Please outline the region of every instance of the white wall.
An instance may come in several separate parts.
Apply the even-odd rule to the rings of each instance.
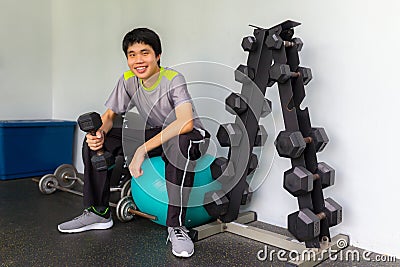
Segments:
[[[196,61],[212,61],[220,64],[195,63],[202,70],[195,73],[190,71],[186,78],[192,81],[200,79],[204,82],[218,80],[227,88],[221,89],[211,85],[194,86],[192,94],[197,96],[214,95],[219,91],[239,90],[239,86],[231,81],[226,71],[246,62],[247,56],[240,47],[241,38],[252,33],[249,23],[268,28],[287,19],[299,21],[303,24],[295,29],[295,34],[305,42],[300,56],[302,64],[312,68],[314,79],[306,88],[307,95],[302,107],[309,106],[312,125],[325,127],[331,141],[324,151],[318,155],[319,161],[325,161],[336,169],[337,177],[335,186],[325,190],[325,197],[332,197],[344,207],[344,222],[332,230],[332,234],[345,233],[350,235],[352,244],[371,250],[400,257],[400,232],[396,223],[399,218],[396,205],[399,201],[398,189],[400,185],[395,169],[399,145],[396,141],[396,101],[400,95],[397,84],[397,63],[400,58],[396,48],[400,40],[397,34],[400,22],[396,13],[400,6],[396,1],[385,1],[385,5],[374,1],[349,1],[339,0],[334,2],[305,0],[295,6],[292,1],[183,1],[154,1],[57,0],[51,1],[52,29],[43,24],[45,36],[52,38],[52,45],[34,46],[34,54],[52,50],[52,91],[43,91],[43,98],[52,96],[53,118],[75,119],[83,112],[94,110],[104,111],[103,104],[115,82],[126,68],[121,42],[124,33],[135,27],[146,26],[154,29],[160,34],[163,44],[162,64],[167,66]],[[258,211],[259,220],[286,227],[286,215],[298,209],[296,200],[282,188],[282,173],[291,166],[288,159],[265,157],[265,163],[272,163],[270,172],[260,171],[257,175],[268,178],[256,192],[249,208]],[[264,152],[273,154],[274,122],[278,131],[284,128],[276,86],[268,89],[267,95],[273,102],[273,115],[266,122],[270,137]],[[46,60],[32,67],[34,83],[49,88],[48,81],[38,78],[49,71]],[[77,135],[75,164],[81,169],[80,156],[81,133]],[[1,53],[0,70],[6,69],[7,77],[19,67],[4,66],[2,57],[12,55]],[[38,15],[50,5],[45,5],[44,9],[33,8],[31,12]],[[23,54],[12,53],[19,63],[24,60]],[[2,102],[8,103],[16,98],[8,94]],[[9,18],[17,22],[14,11],[3,20]],[[234,118],[226,113],[226,123]],[[219,74],[213,71],[224,65]],[[15,27],[23,28],[24,21]],[[44,41],[30,37],[36,42]],[[24,112],[32,110],[26,106]],[[190,77],[196,73],[200,77]]]
[[[0,120],[25,119],[48,119],[52,117],[52,98],[51,77],[52,73],[51,64],[51,25],[50,0],[26,1],[22,5],[20,1],[7,0],[0,0],[0,36],[1,40],[0,51]]]

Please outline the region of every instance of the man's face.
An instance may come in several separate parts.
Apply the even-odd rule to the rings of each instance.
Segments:
[[[127,62],[130,69],[134,74],[144,82],[148,79],[155,74],[159,72],[159,68],[157,62],[160,58],[160,55],[156,56],[154,51],[151,46],[143,43],[135,43],[128,47],[127,52]]]

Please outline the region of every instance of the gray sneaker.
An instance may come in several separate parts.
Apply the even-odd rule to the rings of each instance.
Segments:
[[[111,216],[108,218],[104,218],[87,209],[83,210],[83,214],[75,218],[74,219],[58,225],[58,230],[63,233],[76,233],[91,230],[100,229],[107,229],[113,227],[113,221]]]
[[[191,239],[188,235],[188,230],[183,226],[181,227],[168,227],[168,235],[167,242],[171,240],[172,246],[172,252],[175,256],[180,257],[189,257],[193,255],[194,251],[194,245]]]

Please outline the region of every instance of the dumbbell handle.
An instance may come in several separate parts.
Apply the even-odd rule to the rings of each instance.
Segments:
[[[96,151],[97,155],[100,156],[104,154],[104,151],[102,147],[101,149]],[[90,131],[89,132],[92,136],[96,136],[96,133],[98,129]],[[104,131],[103,132],[104,134]]]
[[[297,78],[301,76],[301,73],[299,72],[290,72],[290,75],[289,76],[293,78]]]
[[[313,138],[311,137],[304,137],[305,144],[306,143],[311,143],[313,140]]]
[[[296,43],[294,42],[288,41],[284,41],[284,46],[287,47],[292,47],[296,46]]]
[[[323,212],[321,212],[315,215],[321,220],[326,219],[326,214]]]
[[[315,180],[320,179],[320,175],[318,174],[313,174],[313,180]]]

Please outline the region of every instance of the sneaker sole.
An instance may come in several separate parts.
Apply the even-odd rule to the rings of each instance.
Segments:
[[[194,250],[190,253],[186,252],[188,251],[184,251],[180,253],[179,253],[173,250],[172,251],[173,255],[175,255],[177,257],[181,257],[186,258],[190,257],[194,254]]]
[[[61,229],[59,225],[58,227],[58,230],[63,233],[77,233],[92,230],[103,230],[111,228],[113,226],[113,222],[112,220],[106,223],[97,223],[81,227],[82,228],[70,229]]]

